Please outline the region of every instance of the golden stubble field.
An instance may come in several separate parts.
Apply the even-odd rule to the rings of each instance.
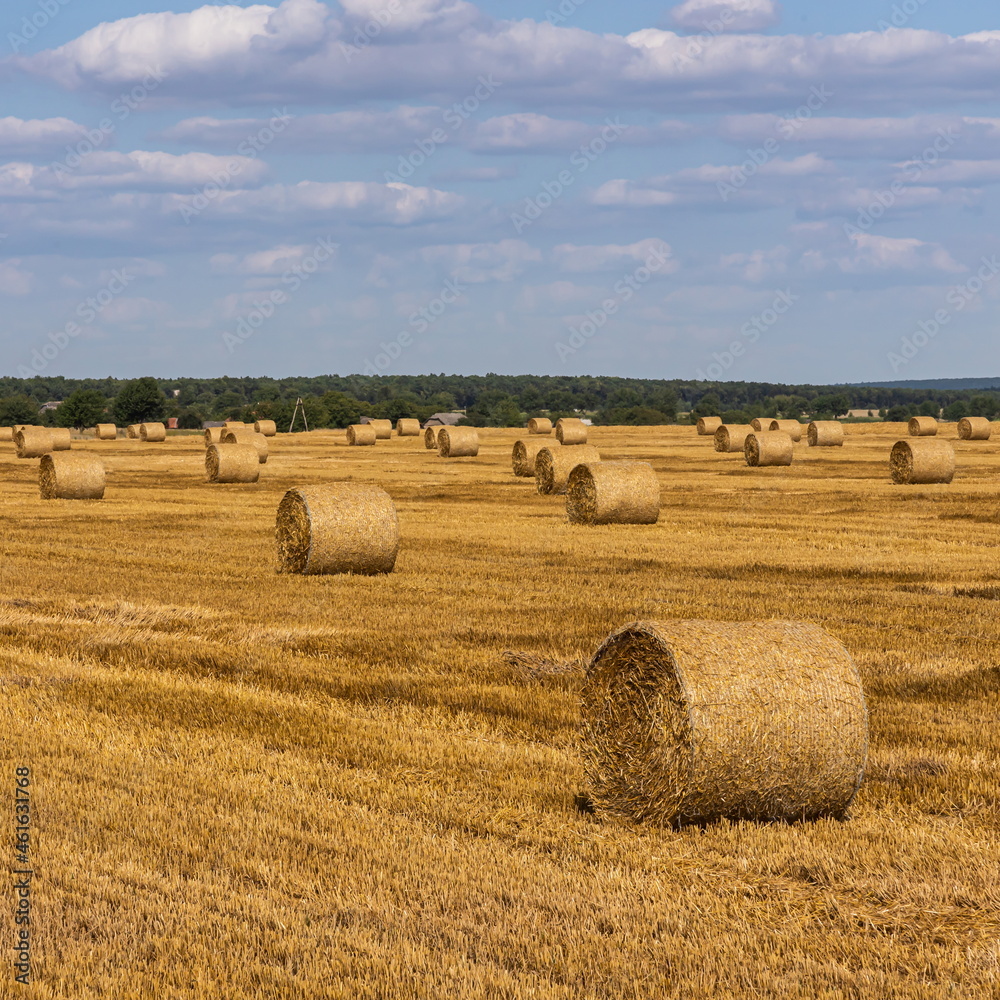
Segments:
[[[982,998],[1000,995],[1000,854],[998,850],[1000,443],[956,443],[960,470],[953,486],[893,487],[887,457],[903,425],[854,426],[844,449],[797,449],[792,468],[751,470],[687,428],[593,428],[591,438],[605,457],[651,461],[663,487],[658,526],[589,528],[566,523],[564,497],[541,497],[509,471],[515,431],[484,431],[478,459],[441,460],[414,437],[347,449],[342,431],[275,437],[258,486],[206,485],[199,437],[74,444],[103,455],[110,473],[104,502],[40,501],[35,462],[0,451],[2,773],[9,789],[0,841],[13,842],[15,767],[30,765],[34,814],[33,984],[15,988],[6,947],[0,994],[30,998],[343,998],[349,1000],[520,998]],[[796,619],[820,623],[849,647],[865,680],[873,733],[868,775],[847,821],[791,825],[724,824],[675,832],[606,822],[579,808],[578,675],[533,678],[501,659],[508,648],[564,661],[588,655],[614,627],[639,618]],[[397,503],[403,543],[394,575],[378,578],[277,576],[272,528],[279,499],[292,486],[345,478],[382,483]],[[0,897],[12,943],[12,890]]]

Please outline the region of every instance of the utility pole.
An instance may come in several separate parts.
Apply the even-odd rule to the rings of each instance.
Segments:
[[[307,418],[302,398],[298,396],[295,406],[289,428],[289,433],[291,433],[294,426],[295,420],[297,415],[301,410],[304,426],[307,433],[309,431]]]

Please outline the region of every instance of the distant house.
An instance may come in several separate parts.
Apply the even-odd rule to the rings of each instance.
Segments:
[[[179,418],[175,417],[168,417],[166,423],[166,427],[169,429],[177,429],[178,423]]]
[[[467,415],[463,412],[446,412],[444,413],[435,413],[424,422],[423,427],[425,428],[435,426],[455,426]]]
[[[49,401],[42,405],[39,410],[40,413],[51,411],[58,409],[61,404],[61,401]]]

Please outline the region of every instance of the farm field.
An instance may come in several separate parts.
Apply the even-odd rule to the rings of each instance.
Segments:
[[[31,766],[34,982],[16,992],[26,998],[301,998],[310,1000],[832,998],[988,998],[1000,995],[1000,666],[1000,433],[990,443],[954,441],[959,470],[952,486],[892,486],[887,459],[905,424],[850,425],[844,448],[797,448],[792,467],[752,469],[688,427],[590,429],[602,457],[650,461],[663,489],[658,525],[587,527],[567,524],[564,497],[545,497],[511,474],[510,451],[521,430],[482,430],[479,458],[441,459],[413,437],[348,449],[341,431],[276,436],[256,486],[205,484],[201,437],[171,435],[165,443],[74,441],[74,448],[102,454],[109,474],[104,502],[40,501],[37,464],[0,445],[2,751],[9,803],[3,842],[12,843],[14,768]],[[728,823],[673,831],[608,821],[587,811],[577,743],[581,673],[527,668],[502,657],[508,649],[560,663],[588,658],[613,628],[633,620],[665,618],[796,619],[823,625],[853,653],[866,689],[872,741],[867,775],[847,820],[787,825]],[[382,484],[398,506],[401,546],[395,573],[381,577],[297,577],[275,573],[274,513],[287,488],[345,478]]]

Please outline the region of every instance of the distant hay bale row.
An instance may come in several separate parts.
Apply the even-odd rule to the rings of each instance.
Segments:
[[[784,420],[772,419],[766,429],[770,431],[780,431],[788,434],[794,443],[801,442],[803,430],[802,424],[797,420]]]
[[[938,432],[938,422],[936,418],[929,416],[915,416],[910,419],[908,423],[908,432],[910,436],[921,437],[935,436]]]
[[[205,458],[206,478],[209,483],[232,484],[240,484],[255,483],[259,481],[260,465],[257,450],[253,445],[242,443],[221,443],[207,446]]]
[[[744,452],[747,465],[751,467],[791,466],[794,458],[794,443],[790,435],[783,431],[765,431],[753,433],[747,436],[744,446]]]
[[[868,716],[862,686],[850,655],[841,643],[816,625],[776,621],[742,622],[673,621],[632,623],[616,630],[600,646],[588,668],[582,699],[582,755],[589,796],[599,812],[670,827],[720,820],[789,821],[844,816],[862,781],[868,752]]]
[[[147,422],[139,425],[139,434],[140,440],[147,442],[164,442],[166,439],[166,426],[161,422]]]
[[[529,419],[527,423],[527,427],[529,434],[536,435],[547,435],[551,434],[553,427],[551,419],[538,417]]]
[[[989,440],[992,433],[992,423],[989,419],[981,417],[964,417],[958,423],[958,435],[961,440],[982,441]]]
[[[514,443],[512,454],[512,469],[515,476],[522,477],[535,477],[535,462],[539,451],[543,448],[561,447],[560,442],[549,440],[538,440],[534,441],[521,439]]]
[[[560,418],[555,425],[555,436],[561,445],[584,445],[587,441],[588,431],[587,426],[578,418]]]
[[[714,436],[718,430],[723,424],[722,418],[717,416],[700,417],[697,422],[697,434],[701,436]]]
[[[649,463],[626,461],[597,461],[576,465],[570,472],[567,485],[567,513],[569,522],[592,525],[621,524],[653,524],[658,521],[660,508],[660,487],[655,472]]]
[[[399,549],[398,519],[392,499],[379,486],[351,483],[337,483],[288,490],[277,509],[276,538],[280,572],[314,574],[351,573],[370,575],[392,572]]]
[[[31,426],[23,426],[16,431],[13,438],[18,458],[38,458],[55,450],[55,445],[51,429],[47,428]]]
[[[438,451],[439,457],[447,458],[454,457],[473,457],[478,455],[479,447],[479,440],[477,428],[468,426],[442,427],[438,435]]]
[[[749,425],[722,425],[715,430],[714,439],[715,451],[721,453],[743,453],[746,439],[753,431],[753,427]]]
[[[117,440],[117,426],[113,423],[98,423],[95,428],[95,438],[99,440]]]
[[[105,491],[105,472],[103,464],[96,455],[78,452],[45,454],[41,456],[39,478],[40,495],[42,500],[61,499],[102,499]]]
[[[391,439],[393,428],[392,421],[387,419],[374,419],[369,421],[369,425],[374,429],[376,435],[376,439],[381,440]]]
[[[398,418],[396,425],[396,430],[397,436],[419,436],[421,432],[420,421],[414,418]]]
[[[346,441],[349,446],[374,446],[377,439],[376,429],[370,424],[350,424],[346,430]]]
[[[271,420],[256,420],[254,426],[254,431],[267,437],[271,437],[276,436],[277,430],[275,421]]]
[[[253,446],[257,452],[259,464],[266,464],[268,457],[268,444],[265,436],[248,427],[226,431],[223,435],[222,444],[245,444]]]
[[[536,490],[540,494],[545,495],[564,494],[567,490],[570,473],[578,464],[596,463],[602,460],[596,447],[589,445],[560,446],[555,448],[543,447],[537,454],[535,464]]]
[[[838,421],[814,421],[808,425],[807,436],[809,447],[838,447],[843,446],[845,439],[844,426]]]
[[[951,444],[944,439],[901,440],[893,446],[890,456],[890,469],[893,481],[896,485],[948,484],[953,481],[956,469],[955,453]]]

